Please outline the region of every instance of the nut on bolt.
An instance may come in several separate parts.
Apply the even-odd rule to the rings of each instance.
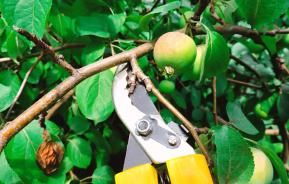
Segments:
[[[168,138],[168,142],[171,146],[175,146],[178,142],[178,140],[176,136],[174,135],[170,135]]]
[[[152,131],[152,126],[150,122],[146,120],[139,120],[141,121],[137,122],[136,126],[136,130],[140,135],[145,136],[149,135]]]

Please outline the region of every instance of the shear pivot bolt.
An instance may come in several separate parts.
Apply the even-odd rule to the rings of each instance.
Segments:
[[[171,146],[175,146],[177,143],[177,137],[174,135],[170,135],[168,138],[168,142]]]
[[[146,136],[150,134],[152,130],[152,126],[150,122],[146,120],[143,120],[139,121],[136,125],[136,129],[139,134],[143,136]]]

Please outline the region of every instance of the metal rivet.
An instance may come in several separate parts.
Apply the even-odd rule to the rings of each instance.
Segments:
[[[176,136],[174,135],[170,135],[168,138],[168,143],[173,146],[175,146],[176,145],[178,141]]]
[[[143,120],[139,121],[136,125],[136,129],[139,134],[143,136],[145,136],[149,135],[152,131],[152,126],[150,122],[146,120]]]

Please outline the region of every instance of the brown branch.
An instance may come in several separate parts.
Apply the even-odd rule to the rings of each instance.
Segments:
[[[209,132],[210,129],[206,127],[203,127],[199,128],[195,128],[196,132],[200,134],[204,134]]]
[[[217,94],[216,85],[216,77],[213,77],[212,83],[213,99],[213,111],[214,119],[215,123],[218,123],[218,119],[217,116],[218,118],[217,109],[217,97],[216,92]]]
[[[253,73],[259,78],[261,78],[260,74],[256,71],[258,70],[254,70],[256,69],[254,68],[253,67],[242,60],[235,56],[231,55],[231,57],[230,55],[231,59],[235,60],[237,63],[243,66],[247,69]]]
[[[135,75],[139,82],[144,82],[147,91],[151,91],[153,86],[152,82],[151,81],[148,76],[144,74],[142,70],[139,66],[137,62],[137,60],[135,56],[133,56],[130,62],[132,69],[132,74]]]
[[[277,125],[279,129],[280,137],[281,135],[283,145],[284,147],[283,146],[283,151],[282,155],[283,161],[285,164],[288,162],[289,156],[289,138],[286,127],[286,124],[279,121],[277,121]]]
[[[47,115],[45,117],[46,120],[50,119],[55,113],[69,98],[73,96],[74,92],[73,88],[72,90],[71,90],[67,93],[59,100],[47,111]]]
[[[13,59],[8,57],[4,57],[6,58],[0,58],[0,63],[3,63],[13,61]]]
[[[103,59],[99,61],[83,67],[77,70],[78,72],[69,77],[49,92],[41,98],[12,121],[6,123],[4,127],[0,131],[0,154],[4,147],[12,137],[16,134],[32,121],[36,117],[42,112],[47,110],[63,96],[72,89],[79,83],[85,79],[93,75],[112,67],[126,62],[131,60],[132,55],[139,57],[147,53],[153,49],[153,43],[146,43],[135,48],[129,51],[123,52],[113,56]]]
[[[210,11],[211,15],[216,21],[222,25],[226,25],[225,24],[224,20],[219,17],[216,13],[215,10],[215,5],[213,0],[210,4]]]
[[[282,73],[281,72],[287,73],[285,74],[289,75],[289,71],[285,64],[284,59],[276,55],[273,55],[272,58],[272,62],[274,71],[277,77],[280,77],[278,76]]]
[[[254,88],[260,89],[263,87],[255,84],[254,84],[238,80],[232,79],[233,78],[228,78],[227,81],[233,83],[238,84],[249,87]]]
[[[273,136],[277,136],[281,134],[280,133],[279,129],[266,129],[265,131],[265,135]],[[288,136],[289,134],[289,132],[287,131]]]
[[[287,34],[289,33],[289,29],[281,29],[273,30],[265,32],[259,32],[259,31],[248,28],[241,26],[225,24],[226,25],[222,25],[214,26],[215,30],[220,33],[229,35],[238,34],[247,37],[255,39],[259,37],[260,36],[265,35],[270,36],[274,36],[278,34]],[[203,34],[205,33],[202,28],[203,27],[197,27],[192,30],[194,34]]]
[[[160,1],[161,0],[155,0],[154,4],[153,5],[147,12],[148,13],[152,11],[152,10],[156,8]]]
[[[199,0],[199,7],[192,18],[190,18],[194,21],[199,21],[200,19],[200,17],[201,15],[209,4],[210,2],[210,0]]]
[[[83,47],[86,45],[79,43],[68,43],[66,44],[65,44],[61,46],[54,48],[53,49],[54,52],[62,51],[63,50],[73,48],[78,48]],[[28,55],[22,56],[24,57],[17,58],[17,60],[22,60],[34,57],[37,57],[42,53],[43,55],[47,55],[47,53],[40,52],[34,52],[36,53],[32,53]],[[0,58],[0,63],[8,62],[12,62],[13,60],[12,58],[6,57],[4,58]]]
[[[52,60],[61,66],[71,74],[74,74],[78,71],[73,67],[64,59],[63,55],[62,55],[55,53],[55,52],[52,47],[51,47],[43,41],[40,39],[39,39],[34,35],[25,30],[20,28],[14,27],[15,30],[20,34],[24,36],[29,40],[31,41],[38,47],[46,54],[50,55],[52,58]]]
[[[41,54],[33,64],[30,68],[25,75],[25,76],[17,93],[7,113],[5,117],[6,121],[9,117],[10,113],[11,113],[13,108],[17,102],[21,95],[24,89],[28,79],[30,75],[38,63],[40,62],[43,55]]]

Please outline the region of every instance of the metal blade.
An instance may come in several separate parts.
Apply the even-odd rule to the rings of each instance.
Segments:
[[[126,153],[123,169],[124,170],[128,169],[135,166],[144,164],[149,163],[153,163],[140,146],[136,141],[134,137],[130,134],[129,136]]]

